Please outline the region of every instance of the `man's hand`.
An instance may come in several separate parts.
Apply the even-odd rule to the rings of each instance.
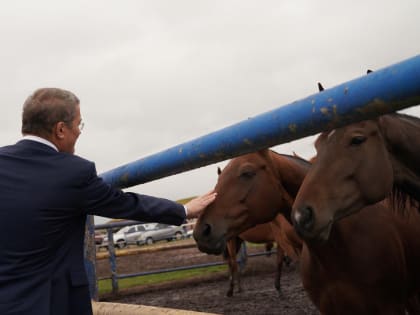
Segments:
[[[217,193],[213,190],[201,196],[195,198],[191,200],[184,205],[186,207],[187,211],[187,219],[196,218],[198,217],[205,208],[215,200]]]

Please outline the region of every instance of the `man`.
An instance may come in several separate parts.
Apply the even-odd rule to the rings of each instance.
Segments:
[[[83,250],[85,223],[87,214],[101,216],[180,225],[188,218],[197,217],[204,208],[215,199],[215,192],[210,192],[187,203],[185,207],[177,203],[165,199],[125,192],[111,187],[98,177],[93,163],[75,155],[75,145],[83,126],[78,98],[71,92],[55,88],[45,88],[35,91],[23,105],[22,124],[23,139],[14,145],[0,148],[0,314],[49,315],[77,315],[92,314],[91,303],[83,259]]]

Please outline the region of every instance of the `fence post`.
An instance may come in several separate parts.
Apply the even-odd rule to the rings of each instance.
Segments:
[[[112,293],[115,294],[118,292],[118,277],[117,273],[115,248],[114,245],[113,232],[111,228],[107,228],[108,242],[109,259],[111,271],[112,289]]]
[[[94,217],[88,214],[86,221],[84,249],[84,255],[85,269],[86,269],[89,282],[89,287],[91,299],[98,301],[98,290],[96,272],[96,246],[94,236],[95,233],[94,228]]]

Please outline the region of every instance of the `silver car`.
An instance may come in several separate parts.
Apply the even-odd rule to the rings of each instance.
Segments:
[[[120,229],[120,230],[113,234],[114,245],[120,249],[125,247],[130,244],[136,244],[137,240],[141,233],[148,230],[153,229],[158,223],[144,223],[140,224],[131,226],[126,226]],[[103,240],[102,245],[101,243],[100,247],[108,247],[108,236],[106,235]]]
[[[140,235],[146,231],[153,229],[157,224],[158,223],[149,223],[145,224],[141,224],[132,226],[125,232],[125,237],[127,245],[128,244],[136,244],[137,239]]]
[[[178,226],[170,225],[159,223],[153,229],[146,231],[142,232],[137,239],[137,245],[149,244],[153,244],[153,243],[158,241],[165,240],[170,241],[175,239],[178,240],[186,237],[186,231],[182,226]]]

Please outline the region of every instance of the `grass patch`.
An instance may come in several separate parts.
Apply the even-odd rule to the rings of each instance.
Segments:
[[[192,277],[207,275],[214,273],[223,272],[227,271],[227,265],[221,265],[219,266],[206,267],[200,268],[187,270],[177,271],[134,277],[126,278],[118,280],[118,285],[119,289],[132,288],[130,287],[142,286],[183,279],[194,278]],[[110,278],[105,280],[98,280],[98,293],[103,294],[112,292],[112,282]]]

